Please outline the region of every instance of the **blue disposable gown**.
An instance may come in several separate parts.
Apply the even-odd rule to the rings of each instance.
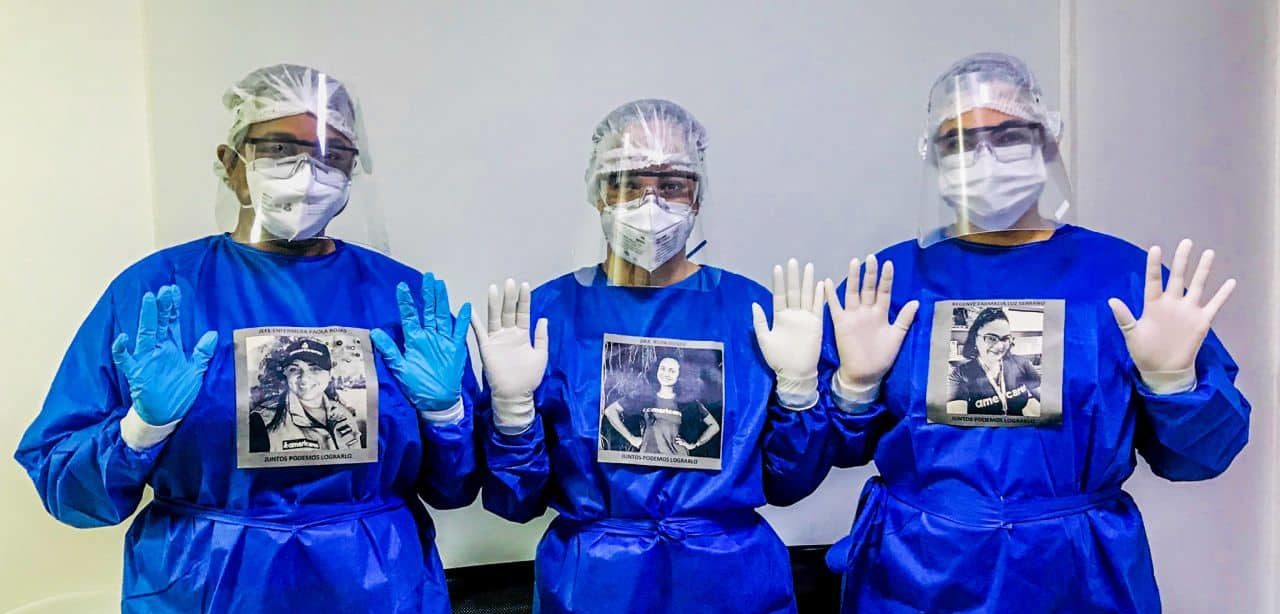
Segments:
[[[233,330],[263,326],[380,328],[402,340],[394,286],[402,281],[417,289],[422,282],[418,272],[377,253],[340,241],[332,255],[293,257],[254,250],[222,234],[160,251],[132,266],[114,280],[88,316],[68,350],[41,411],[21,441],[15,457],[29,473],[49,513],[75,528],[118,524],[135,512],[147,484],[156,497],[133,522],[125,543],[122,610],[129,612],[237,612],[256,611],[449,612],[441,562],[434,546],[434,528],[421,500],[440,508],[461,507],[474,500],[479,488],[470,406],[477,386],[470,374],[464,386],[465,418],[451,425],[434,425],[421,421],[380,359],[376,359],[379,455],[376,463],[280,468],[237,469],[236,412]],[[131,405],[127,383],[113,362],[109,346],[120,332],[135,338],[142,294],[175,283],[182,291],[181,330],[188,349],[205,330],[219,331],[218,345],[193,407],[166,442],[140,452],[130,449],[121,438],[120,421]]]
[[[779,406],[774,395],[774,374],[765,363],[754,338],[749,304],[771,305],[771,295],[754,281],[705,265],[691,277],[665,289],[610,287],[598,269],[587,269],[548,282],[533,292],[532,316],[549,318],[549,366],[534,399],[539,417],[528,431],[511,437],[489,428],[486,451],[489,470],[482,496],[486,509],[521,523],[542,515],[549,505],[559,512],[536,550],[536,609],[542,613],[795,612],[788,553],[782,541],[754,509],[766,503],[789,504],[809,493],[817,484],[790,478],[816,475],[822,454],[805,454],[811,448],[823,449],[828,416],[821,406],[797,412]],[[598,462],[603,336],[607,333],[665,339],[716,341],[723,344],[724,402],[722,467],[718,470],[658,468]]]
[[[844,612],[1159,612],[1160,603],[1142,518],[1132,498],[1121,490],[1141,454],[1156,474],[1171,480],[1204,480],[1220,474],[1247,442],[1250,405],[1233,384],[1238,369],[1215,335],[1209,334],[1196,360],[1197,384],[1191,392],[1155,395],[1140,380],[1106,300],[1116,296],[1141,315],[1146,252],[1121,240],[1078,227],[1065,226],[1045,242],[998,248],[951,239],[922,250],[914,240],[885,249],[878,257],[896,266],[890,317],[912,298],[922,301],[917,318],[875,402],[859,406],[835,400],[848,411],[833,410],[829,450],[836,465],[848,468],[874,460],[881,475],[867,482],[850,536],[838,543],[827,557],[834,570],[845,573]],[[1065,307],[1061,425],[1056,426],[960,427],[926,422],[925,398],[935,301],[971,299],[1063,299]],[[828,379],[839,360],[828,330],[823,379]]]

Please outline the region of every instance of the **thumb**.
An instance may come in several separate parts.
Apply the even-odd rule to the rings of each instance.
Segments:
[[[545,318],[539,318],[535,327],[534,343],[532,347],[540,352],[546,351],[548,342],[548,320]]]
[[[468,302],[463,304],[459,311],[457,316],[453,323],[453,330],[452,337],[455,344],[465,348],[466,344],[466,336],[469,325],[472,321],[473,315],[471,304]]]
[[[812,312],[821,319],[824,311],[826,294],[825,293],[825,282],[819,282],[815,285],[812,306]]]
[[[842,320],[845,313],[845,308],[841,305],[840,300],[837,294],[836,284],[830,279],[826,279],[823,284],[827,304],[829,307],[829,311],[833,324],[837,323]]]
[[[764,339],[769,333],[768,323],[762,307],[757,303],[752,302],[752,307],[753,324],[755,331],[758,340]]]
[[[1122,331],[1127,332],[1133,328],[1137,323],[1135,318],[1129,308],[1123,302],[1116,298],[1110,298],[1108,302],[1117,323]]]
[[[129,335],[122,333],[112,342],[111,350],[114,362],[124,370],[128,371],[133,362],[133,358],[128,351],[128,345]]]
[[[475,336],[478,348],[479,348],[483,357],[484,346],[487,341],[487,333],[485,321],[474,311],[471,315],[471,327]]]
[[[403,360],[403,357],[398,346],[395,342],[386,332],[379,328],[371,331],[370,336],[374,346],[379,353],[390,368],[394,370],[398,370]]]
[[[912,300],[903,306],[893,324],[894,327],[899,329],[904,332],[908,331],[916,316],[919,306],[919,300]]]
[[[217,331],[207,331],[198,341],[192,352],[192,361],[199,372],[204,372],[208,365],[216,348],[218,337]]]

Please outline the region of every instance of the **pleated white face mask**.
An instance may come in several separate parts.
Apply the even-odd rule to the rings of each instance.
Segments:
[[[972,166],[966,167],[957,161],[942,159],[939,167],[950,169],[939,173],[939,190],[942,197],[951,205],[965,210],[973,223],[985,230],[998,231],[1011,229],[1030,208],[1036,204],[1045,186],[1047,172],[1042,153],[1038,148],[1032,157],[1003,163],[989,150],[980,150]],[[962,153],[947,158],[958,158]]]
[[[250,195],[251,207],[255,210],[256,218],[255,223],[272,236],[289,241],[305,240],[318,236],[328,224],[345,206],[349,198],[350,180],[344,173],[304,157],[280,160],[259,159],[249,164],[246,169],[246,179]]]
[[[625,260],[650,272],[654,271],[684,249],[693,227],[694,215],[690,204],[671,202],[651,195],[639,200],[606,207],[601,212],[602,228],[608,242],[614,253]]]

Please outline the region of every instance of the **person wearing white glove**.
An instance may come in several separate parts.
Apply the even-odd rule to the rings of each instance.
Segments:
[[[839,366],[830,384],[840,407],[863,408],[877,396],[882,379],[893,364],[919,307],[919,301],[912,300],[904,305],[891,324],[888,318],[894,275],[893,262],[885,262],[882,270],[878,270],[878,258],[873,254],[866,257],[866,271],[860,284],[845,284],[843,307],[839,301],[837,285],[829,278],[823,284],[830,305],[834,340],[839,356]],[[850,261],[848,280],[858,278],[859,262],[856,258]]]
[[[607,115],[594,131],[586,176],[586,204],[599,215],[576,236],[598,235],[601,258],[531,289],[511,281],[491,289],[488,322],[474,322],[487,387],[476,405],[477,424],[485,430],[483,507],[508,520],[524,523],[553,509],[558,513],[539,544],[534,564],[536,602],[541,613],[620,614],[795,612],[796,605],[786,546],[756,509],[766,504],[788,505],[813,491],[829,467],[824,465],[828,417],[818,373],[824,299],[810,266],[806,282],[792,261],[788,280],[778,268],[773,294],[752,279],[715,266],[714,254],[697,251],[702,231],[698,221],[719,206],[707,198],[706,130],[688,111],[670,101],[646,99],[626,103]],[[773,301],[772,325],[759,306]]]
[[[818,361],[821,350],[823,327],[822,316],[825,303],[822,285],[815,285],[813,264],[807,262],[801,279],[797,259],[788,260],[785,275],[782,266],[774,266],[772,296],[773,324],[770,328],[763,309],[757,302],[752,304],[753,324],[757,340],[766,361],[776,374],[776,394],[781,405],[789,409],[802,410],[812,408],[818,401]]]
[[[494,426],[505,435],[517,435],[526,431],[535,419],[534,392],[542,380],[547,361],[548,320],[543,318],[538,319],[532,343],[529,336],[531,291],[528,283],[517,284],[509,277],[501,290],[495,285],[490,285],[488,291],[488,316],[487,325],[476,315],[472,315],[472,325],[481,357],[487,389],[491,398]]]
[[[1022,61],[1000,53],[980,53],[959,60],[940,76],[930,91],[926,132],[918,142],[925,173],[916,237],[883,249],[828,294],[831,314],[819,367],[819,389],[832,408],[824,455],[833,467],[874,464],[880,475],[868,480],[858,501],[854,529],[827,554],[828,564],[844,577],[843,612],[1159,612],[1162,606],[1139,506],[1122,488],[1142,457],[1155,475],[1176,481],[1211,479],[1225,471],[1248,440],[1251,406],[1235,384],[1238,366],[1209,327],[1236,285],[1230,279],[1208,298],[1213,253],[1207,251],[1191,273],[1191,242],[1178,245],[1166,283],[1162,283],[1161,253],[1073,224],[1076,205],[1059,152],[1063,121],[1048,107],[1035,77]]]
[[[1148,252],[1143,298],[1142,318],[1138,319],[1120,298],[1110,298],[1108,303],[1120,328],[1123,332],[1126,345],[1144,384],[1157,394],[1172,394],[1190,391],[1196,386],[1195,360],[1208,333],[1212,322],[1235,288],[1236,279],[1228,279],[1210,299],[1201,304],[1215,254],[1211,249],[1204,252],[1188,285],[1183,285],[1193,242],[1185,238],[1176,249],[1167,286],[1162,280],[1161,249],[1154,245]]]

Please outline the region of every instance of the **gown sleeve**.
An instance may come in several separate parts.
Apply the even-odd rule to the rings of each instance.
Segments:
[[[764,489],[768,503],[781,506],[794,504],[815,491],[829,472],[830,464],[820,451],[825,450],[829,423],[829,395],[824,394],[820,386],[818,403],[809,409],[794,410],[777,403],[776,394],[767,407],[768,416],[763,436]]]
[[[480,395],[480,411],[476,412],[484,435],[484,454],[487,467],[482,494],[483,506],[492,513],[511,521],[524,523],[539,517],[546,512],[548,505],[547,489],[552,476],[538,401],[543,398],[542,389],[548,387],[545,383],[535,394],[535,415],[530,427],[520,434],[505,434],[497,429],[492,420],[492,409],[487,387]]]
[[[762,437],[764,490],[767,502],[773,505],[785,506],[793,504],[814,492],[829,473],[830,463],[822,452],[826,446],[829,426],[830,396],[820,374],[817,400],[781,399],[775,386],[770,393],[766,411],[766,422]],[[763,287],[755,301],[764,306],[771,297]],[[757,360],[765,364],[752,333],[752,348]]]
[[[828,317],[825,321],[823,348],[819,366],[819,385],[829,405],[830,428],[825,449],[828,464],[836,467],[847,468],[865,465],[873,459],[880,438],[896,424],[897,419],[886,403],[883,382],[870,399],[851,399],[841,395],[834,384],[835,376],[839,366],[839,356],[835,341],[832,320]],[[891,322],[900,306],[896,299],[889,315]],[[837,296],[844,296],[845,287],[849,280],[845,280],[837,289]],[[892,369],[885,379],[892,375]]]
[[[483,478],[481,453],[482,447],[476,424],[475,410],[479,392],[469,356],[463,371],[462,393],[463,415],[453,422],[436,423],[420,418],[424,450],[423,469],[419,478],[419,494],[426,503],[438,509],[456,509],[471,504],[478,495]]]
[[[1196,385],[1191,391],[1164,395],[1156,394],[1143,384],[1135,369],[1133,376],[1136,390],[1131,398],[1137,409],[1137,427],[1135,442],[1138,451],[1149,463],[1154,473],[1169,480],[1182,481],[1209,479],[1222,473],[1247,442],[1251,405],[1234,384],[1239,368],[1216,336],[1211,331],[1202,345],[1196,359]]]
[[[109,289],[96,304],[77,332],[60,365],[41,410],[20,441],[15,457],[31,478],[45,507],[55,519],[72,526],[82,528],[115,525],[128,518],[137,508],[147,481],[165,444],[161,442],[138,451],[128,446],[122,438],[120,425],[131,404],[127,383],[112,360],[110,345],[121,329],[115,318],[113,292]]]
[[[564,396],[561,381],[552,376],[551,364],[562,350],[555,341],[562,316],[548,312],[548,305],[553,303],[557,293],[551,288],[541,287],[532,292],[531,323],[545,316],[549,319],[549,365],[542,382],[534,393],[534,419],[526,430],[516,434],[503,433],[494,425],[492,401],[487,381],[479,397],[476,415],[482,433],[486,469],[481,496],[484,508],[507,520],[523,523],[542,516],[548,508],[551,483],[551,467],[543,421],[544,409],[553,402],[563,405]]]

